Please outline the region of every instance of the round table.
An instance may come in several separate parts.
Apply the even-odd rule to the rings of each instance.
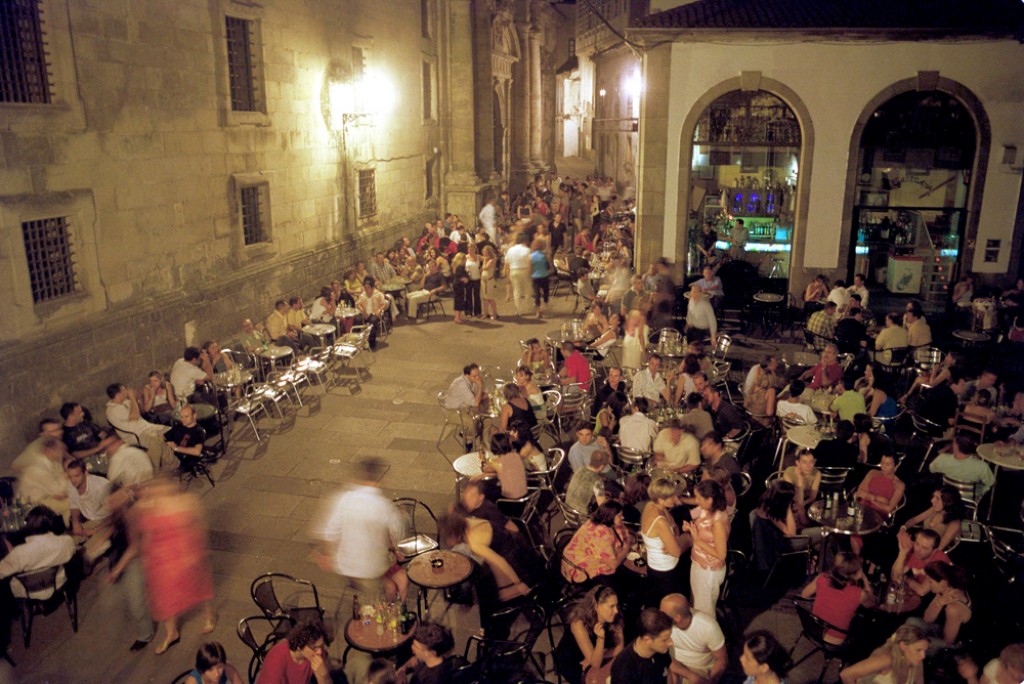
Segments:
[[[359,309],[348,307],[343,308],[338,308],[336,311],[336,316],[340,321],[342,328],[342,333],[346,334],[350,332],[354,324],[356,319],[360,314]]]
[[[761,330],[766,339],[772,339],[776,337],[781,313],[779,305],[785,301],[785,296],[769,292],[758,292],[752,296],[755,306],[756,314],[755,318],[759,319]]]
[[[801,425],[787,429],[786,434],[786,440],[791,443],[806,449],[815,449],[821,440],[827,438],[816,426],[806,425]]]
[[[989,334],[967,330],[957,330],[952,333],[952,336],[963,341],[969,346],[978,343],[988,342],[992,339]]]
[[[825,509],[824,501],[820,500],[809,505],[807,512],[808,517],[819,524],[823,531],[821,552],[819,556],[819,572],[821,568],[821,563],[825,557],[825,546],[828,540],[828,536],[832,534],[865,536],[878,531],[885,524],[886,517],[883,513],[871,507],[858,503],[857,507],[863,511],[863,515],[859,525],[855,516],[848,515],[846,506],[840,504],[839,508],[834,508]]]
[[[325,323],[314,323],[302,327],[302,332],[312,337],[316,337],[320,342],[320,346],[326,346],[326,338],[335,335],[336,331],[333,325]]]
[[[1001,446],[994,443],[984,443],[977,447],[976,452],[979,457],[993,465],[995,480],[990,492],[988,517],[991,518],[998,480],[999,470],[1003,468],[1014,470],[1024,470],[1024,446],[1018,445],[1011,445]]]
[[[875,609],[881,612],[893,615],[901,615],[915,611],[921,604],[923,598],[903,582],[903,599],[892,604],[887,603],[886,599],[890,585],[892,585],[892,580],[879,586],[879,600]]]
[[[397,633],[385,628],[383,634],[377,634],[377,625],[375,621],[366,624],[360,619],[351,619],[345,626],[344,635],[348,646],[345,650],[342,660],[344,666],[350,649],[355,649],[369,654],[375,657],[393,653],[411,642],[414,636],[419,621],[416,617],[409,629],[404,634],[400,629]]]
[[[453,467],[460,476],[465,477],[476,477],[484,475],[481,466],[480,452],[477,451],[464,454],[453,461]],[[493,456],[487,451],[484,455],[488,460]]]
[[[214,374],[213,379],[214,384],[220,389],[225,390],[230,390],[245,385],[253,379],[253,373],[244,369],[234,369],[226,372]]]
[[[767,304],[776,304],[781,302],[785,299],[782,295],[764,292],[759,292],[752,296],[754,301]]]
[[[421,616],[422,612],[421,602],[425,607],[428,590],[442,590],[454,587],[470,578],[474,571],[474,562],[462,554],[446,550],[435,550],[417,556],[410,561],[406,567],[406,571],[409,579],[420,588],[417,597],[417,611]]]

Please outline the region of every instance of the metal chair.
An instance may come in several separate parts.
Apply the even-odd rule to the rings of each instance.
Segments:
[[[984,528],[985,535],[989,541],[993,561],[997,569],[1003,576],[1009,584],[1013,584],[1023,577],[1024,567],[1024,531],[1012,528],[987,525]]]
[[[531,664],[539,675],[543,678],[544,670],[533,651],[537,640],[543,632],[546,624],[546,616],[543,608],[532,602],[500,609],[491,618],[511,624],[513,630],[508,639],[499,640],[479,636],[475,634],[469,636],[465,648],[464,657],[469,660],[470,649],[474,649],[475,656],[474,660],[480,681],[507,681],[509,673]]]
[[[546,390],[542,393],[544,400],[544,410],[543,415],[537,415],[537,423],[533,426],[532,431],[533,437],[539,442],[541,435],[548,434],[554,439],[557,444],[560,440],[559,429],[557,422],[562,399],[562,394],[556,390]]]
[[[508,517],[518,519],[528,524],[535,514],[541,489],[537,488],[528,489],[528,493],[522,497],[516,498],[499,497],[496,501],[497,508]]]
[[[847,478],[853,469],[838,467],[823,467],[818,470],[821,472],[820,492],[844,490]]]
[[[785,471],[780,470],[773,472],[767,476],[764,483],[766,488],[770,488],[773,483],[783,478],[784,472]]]
[[[268,403],[273,405],[279,419],[284,419],[284,413],[281,407],[281,402],[287,401],[289,405],[293,405],[287,386],[264,382],[255,384],[249,387],[249,396],[254,399],[264,404]]]
[[[921,435],[927,440],[939,438],[944,434],[947,428],[936,423],[914,412],[911,416],[913,427],[913,436]]]
[[[11,581],[19,611],[22,630],[24,647],[29,648],[33,623],[35,615],[45,615],[51,613],[61,602],[66,605],[73,632],[78,633],[78,618],[77,587],[67,579],[68,569],[66,563],[13,575]],[[24,591],[20,592],[14,582],[17,582]],[[24,596],[16,595],[24,592]]]
[[[952,440],[944,439],[931,440],[918,468],[918,473],[924,472],[927,464],[936,456],[948,448],[951,448]]]
[[[436,398],[444,419],[436,445],[437,449],[443,454],[441,447],[442,442],[449,436],[457,439],[459,446],[467,452],[472,449],[475,436],[475,426],[471,418],[467,420],[466,412],[461,409],[450,409],[445,406],[447,392],[443,390],[437,393]],[[458,423],[453,422],[452,417],[453,413],[458,416]]]
[[[589,423],[591,399],[586,390],[582,389],[578,383],[564,385],[560,403],[558,407],[557,420],[560,441],[565,434],[570,436],[580,423]]]
[[[732,337],[724,332],[718,335],[715,347],[711,352],[711,357],[720,361],[724,361],[731,346],[732,342]]]
[[[244,618],[239,621],[236,630],[237,636],[252,652],[248,667],[248,681],[254,683],[267,653],[285,635],[277,633],[276,629],[282,623],[278,620],[261,615]]]
[[[822,351],[828,344],[837,344],[837,340],[833,337],[829,337],[817,334],[808,329],[804,329],[803,332],[806,345],[809,350]]]
[[[261,437],[256,423],[256,419],[260,413],[267,414],[267,409],[262,397],[255,386],[250,386],[245,389],[244,395],[229,402],[227,409],[227,415],[241,415],[246,417],[255,434],[257,441],[261,441]]]
[[[198,477],[205,477],[210,483],[212,488],[215,484],[209,469],[216,459],[210,455],[206,448],[197,456],[175,452],[179,465],[177,470],[179,478],[179,482],[185,482],[186,486]],[[205,442],[205,430],[204,432],[204,444]]]
[[[977,521],[977,507],[980,497],[977,496],[977,487],[978,483],[969,481],[958,480],[947,475],[943,475],[942,479],[943,483],[957,489],[965,506],[967,506],[973,513],[971,519]]]
[[[826,633],[832,631],[848,636],[848,631],[839,628],[812,614],[810,607],[802,601],[794,601],[794,605],[801,624],[802,630],[789,653],[791,659],[801,640],[805,639],[812,645],[812,649],[792,664],[794,668],[815,654],[821,652],[824,656],[824,662],[816,682],[822,682],[831,662],[839,659],[841,668],[846,662],[849,651],[849,641],[847,640],[840,644],[832,644],[824,638]]]
[[[250,587],[251,597],[267,619],[275,621],[274,633],[284,637],[293,624],[308,621],[323,622],[324,610],[320,603],[318,590],[312,582],[279,572],[268,572],[254,579]],[[306,602],[311,593],[313,606],[291,605],[300,601]]]
[[[423,553],[437,549],[439,545],[437,538],[437,519],[428,505],[417,499],[409,497],[399,497],[392,500],[395,504],[405,515],[410,524],[410,534],[396,544],[396,548],[406,559],[410,559]],[[417,521],[417,514],[421,509],[433,524],[433,536],[428,535]],[[419,515],[419,522],[425,522],[423,515]]]
[[[315,347],[310,349],[308,357],[297,360],[293,366],[295,370],[305,375],[308,383],[314,381],[326,394],[330,378],[329,373],[331,368],[332,358],[331,347]]]
[[[737,500],[738,499],[746,495],[750,490],[752,486],[752,479],[750,474],[744,470],[731,476],[732,484]]]
[[[642,451],[622,446],[621,444],[615,443],[613,449],[617,458],[614,464],[615,469],[625,476],[637,471],[645,469],[647,465],[653,457],[653,451]]]

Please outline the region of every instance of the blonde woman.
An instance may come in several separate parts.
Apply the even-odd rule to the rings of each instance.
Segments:
[[[646,354],[646,344],[650,332],[644,316],[640,311],[633,310],[628,313],[624,327],[622,350],[622,368],[636,370],[644,366]]]
[[[846,668],[839,673],[842,684],[924,684],[923,662],[927,652],[929,641],[921,629],[912,625],[902,625],[887,642],[875,650],[868,658]]]

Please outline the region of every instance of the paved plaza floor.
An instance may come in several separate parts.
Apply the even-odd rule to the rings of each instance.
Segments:
[[[103,564],[85,582],[80,595],[80,628],[73,634],[64,610],[36,619],[31,647],[23,649],[20,629],[15,625],[10,652],[18,666],[9,672],[18,683],[77,682],[165,683],[192,666],[197,646],[207,638],[222,642],[232,662],[244,673],[250,654],[235,633],[239,619],[259,613],[250,596],[250,583],[263,572],[280,571],[315,582],[330,616],[340,604],[343,616],[349,608],[350,596],[343,596],[340,579],[319,569],[310,559],[309,521],[314,517],[323,498],[343,485],[360,457],[372,455],[384,459],[389,467],[380,484],[388,496],[413,496],[426,502],[436,513],[444,510],[453,502],[454,474],[448,460],[436,447],[443,419],[436,397],[469,361],[506,370],[513,368],[520,354],[519,340],[545,335],[569,318],[573,297],[555,297],[549,318],[509,317],[510,304],[500,303],[501,320],[458,325],[439,317],[415,324],[402,321],[376,354],[369,376],[357,391],[336,387],[325,395],[316,387],[304,393],[305,406],[293,411],[283,420],[261,419],[262,443],[256,443],[250,430],[238,422],[226,457],[214,467],[215,488],[200,479],[191,483],[189,491],[199,496],[208,514],[210,554],[215,583],[216,629],[210,637],[201,635],[202,617],[196,613],[184,619],[181,642],[164,655],[156,656],[152,647],[130,654],[133,637],[128,628],[124,596],[117,585],[107,586]],[[478,626],[475,609],[452,608],[443,620],[455,627],[456,651],[461,652],[468,634]],[[795,635],[792,616],[766,614],[757,624],[768,627]],[[357,654],[349,659],[348,673],[352,682],[359,682],[367,660]],[[339,637],[331,647],[331,656],[339,659],[346,643]],[[444,446],[449,459],[460,452],[454,439]]]

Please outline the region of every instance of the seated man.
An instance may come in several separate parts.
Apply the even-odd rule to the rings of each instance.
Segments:
[[[658,430],[657,422],[647,416],[648,404],[646,398],[640,397],[632,401],[630,412],[619,420],[619,442],[621,446],[641,452],[647,452],[651,450],[654,440],[657,436]]]
[[[466,419],[471,419],[473,429],[471,433],[462,435],[468,452],[472,447],[474,439],[482,428],[482,423],[476,417],[476,411],[484,400],[483,383],[479,366],[473,362],[463,368],[462,374],[452,381],[443,400],[448,422],[461,425],[465,432],[470,426]]]
[[[734,456],[726,451],[724,443],[720,435],[716,431],[711,431],[704,436],[700,443],[700,455],[703,457],[705,466],[716,466],[722,468],[732,476],[738,474],[741,470],[739,465]]]
[[[932,336],[930,328],[924,316],[922,308],[919,302],[915,301],[911,301],[906,304],[904,316],[904,326],[907,330],[908,346],[913,347],[924,347],[932,344]]]
[[[823,389],[830,390],[839,383],[843,375],[843,368],[838,362],[838,348],[833,344],[829,344],[822,350],[819,364],[806,371],[799,378],[807,383],[807,387],[813,390]]]
[[[201,457],[206,437],[205,430],[198,424],[194,407],[190,405],[185,405],[179,410],[181,422],[172,427],[165,435],[166,444],[179,460],[190,457],[195,458]]]
[[[280,640],[267,652],[255,684],[305,684],[315,679],[316,684],[333,684],[328,665],[328,655],[326,647],[326,634],[319,622],[305,621],[291,628],[286,638]]]
[[[398,669],[399,674],[404,675],[408,684],[441,684],[452,681],[458,668],[456,662],[445,656],[454,648],[454,642],[449,629],[435,622],[425,621],[416,628],[411,647],[412,657]]]
[[[588,361],[572,341],[564,341],[561,345],[562,354],[565,360],[559,374],[561,381],[563,385],[578,384],[581,392],[589,391],[591,379],[591,373]]]
[[[902,349],[908,346],[908,339],[906,330],[901,326],[898,313],[887,313],[885,319],[884,327],[878,334],[874,342],[874,348],[876,352],[876,360],[884,365],[898,365],[899,359],[894,363],[891,349]]]
[[[818,468],[854,468],[857,464],[859,453],[858,437],[855,432],[854,425],[851,421],[841,420],[836,424],[834,439],[822,439],[813,450]]]
[[[436,260],[430,260],[427,264],[427,272],[420,283],[416,283],[418,289],[410,292],[407,299],[410,312],[418,318],[418,310],[421,305],[435,299],[447,289],[447,282],[439,270]]]
[[[486,497],[485,491],[486,483],[480,480],[468,480],[464,482],[460,498],[460,507],[465,515],[486,520],[491,524],[493,530],[511,533],[518,533],[518,527],[502,513],[495,503]]]
[[[301,346],[299,334],[290,328],[288,323],[289,305],[283,300],[276,300],[273,312],[267,317],[265,326],[268,337],[275,345],[291,348],[296,355],[301,351]]]
[[[647,368],[638,371],[634,376],[632,386],[632,396],[636,398],[643,397],[652,405],[656,405],[663,401],[668,405],[671,401],[670,392],[667,384],[660,372],[662,357],[656,353],[651,353],[648,359]]]
[[[940,537],[938,533],[928,528],[921,528],[912,535],[906,529],[901,529],[897,535],[899,551],[891,570],[891,577],[896,581],[901,581],[906,577],[908,586],[921,597],[931,592],[931,583],[923,570],[927,565],[935,561],[950,563],[949,557],[939,549]]]
[[[973,483],[975,491],[975,502],[979,501],[995,482],[995,478],[989,465],[976,456],[977,442],[970,434],[956,434],[952,442],[952,453],[947,452],[941,453],[933,460],[929,466],[930,472],[949,477],[956,480]]]
[[[589,464],[593,453],[602,450],[607,450],[607,444],[603,436],[595,439],[594,432],[587,424],[583,424],[576,431],[577,440],[569,449],[568,457],[570,468],[574,473],[584,468]]]
[[[710,386],[705,389],[705,394],[712,417],[715,430],[726,439],[734,438],[748,426],[739,409],[734,405],[723,398],[720,389],[714,386]]]
[[[271,341],[262,323],[254,324],[251,319],[246,318],[242,322],[241,327],[242,333],[240,338],[240,342],[245,351],[251,354],[254,354],[267,348]]]
[[[702,270],[702,278],[693,283],[700,287],[707,298],[713,305],[717,305],[716,297],[719,300],[724,297],[724,290],[721,278],[715,274],[715,269],[705,266]]]
[[[591,454],[587,465],[574,472],[566,489],[565,502],[567,506],[581,513],[588,514],[595,503],[598,493],[604,491],[601,483],[602,477],[601,473],[610,466],[610,457],[607,451],[598,449]]]
[[[591,413],[594,417],[608,400],[611,395],[616,392],[626,393],[626,384],[622,376],[622,370],[616,366],[608,369],[607,377],[605,381],[597,390],[595,400],[591,409]]]
[[[51,418],[43,418],[38,425],[38,434],[36,438],[27,445],[21,453],[15,460],[14,464],[23,459],[29,459],[30,455],[42,455],[42,446],[47,438],[55,438],[61,440],[63,436],[63,427],[61,421]]]
[[[662,598],[659,609],[672,620],[672,643],[673,671],[677,672],[677,666],[681,666],[685,671],[678,673],[687,684],[710,684],[721,679],[728,664],[728,655],[723,633],[713,616],[691,609],[689,602],[682,594],[670,594]]]
[[[363,291],[356,303],[356,308],[360,311],[361,323],[372,325],[370,329],[369,342],[371,350],[375,352],[379,329],[389,308],[388,300],[383,293],[376,289],[376,282],[371,276],[363,279]]]
[[[118,382],[107,387],[107,393],[110,400],[106,407],[106,415],[108,422],[116,429],[135,435],[139,441],[139,445],[146,449],[155,469],[159,470],[165,459],[170,461],[170,454],[167,450],[163,435],[170,427],[148,422],[141,417],[141,408],[135,391]]]
[[[700,444],[691,431],[685,430],[678,420],[673,419],[668,422],[666,427],[660,431],[655,440],[653,446],[654,455],[653,460],[654,465],[674,472],[683,473],[692,471],[701,465],[700,450]]]
[[[127,444],[120,440],[116,440],[107,450],[109,462],[107,473],[107,477],[113,485],[124,487],[139,484],[154,478],[154,468],[146,452],[136,447]],[[162,447],[166,449],[166,443],[162,443]]]
[[[807,389],[801,380],[793,380],[790,385],[788,398],[778,400],[776,406],[776,415],[780,418],[796,418],[801,420],[808,425],[814,425],[818,422],[816,415],[811,407],[803,402],[801,398]]]
[[[837,323],[835,333],[839,350],[843,353],[860,354],[867,345],[867,328],[863,320],[863,310],[859,307],[851,307],[848,311],[846,316]]]
[[[934,386],[925,393],[916,410],[919,416],[945,429],[953,425],[958,408],[960,399],[966,392],[968,383],[961,368],[954,366],[949,369],[949,379]]]
[[[817,311],[810,316],[807,323],[807,330],[814,334],[813,345],[817,351],[823,350],[828,341],[834,338],[835,334],[835,317],[837,306],[834,301],[827,301],[822,310]]]
[[[212,382],[212,376],[201,368],[205,353],[195,346],[189,346],[184,350],[183,357],[176,360],[171,369],[169,380],[174,389],[175,395],[181,400],[185,400],[195,403],[203,403],[211,405],[216,405],[215,397],[207,390],[199,386]]]
[[[73,402],[65,402],[59,412],[64,420],[63,428],[63,440],[71,456],[78,459],[86,458],[105,451],[108,446],[116,439],[116,435],[112,435],[90,420],[86,420],[85,410],[80,404]]]
[[[707,388],[706,382],[700,385],[700,389],[687,395],[685,399],[686,413],[679,419],[684,426],[692,426],[696,437],[701,439],[715,428],[710,413],[705,409],[701,393]],[[704,376],[700,372],[697,376]]]
[[[42,505],[59,514],[69,522],[69,512],[67,486],[67,480],[63,467],[63,460],[67,455],[67,448],[63,441],[51,436],[43,439],[38,449],[27,450],[14,461],[12,468],[17,476],[15,491],[18,498],[26,500],[29,504]]]
[[[73,460],[66,465],[68,499],[69,503],[72,535],[85,538],[85,558],[91,561],[97,558],[109,548],[109,540],[113,530],[110,511],[106,502],[112,488],[110,481],[103,477],[87,473],[84,465],[81,461]]]
[[[680,676],[684,674],[681,667],[674,663],[669,653],[672,643],[671,639],[673,622],[669,616],[654,608],[647,608],[642,611],[638,623],[638,636],[623,649],[613,661],[611,683],[616,684],[641,684],[666,682],[669,672]]]
[[[0,563],[0,580],[19,574],[68,563],[75,555],[75,544],[71,536],[57,533],[61,528],[57,515],[45,506],[35,506],[26,515],[24,527],[19,536],[24,536],[24,542],[13,546]],[[12,579],[10,586],[11,591],[16,598],[46,599],[52,596],[52,587],[29,594],[21,582]],[[56,585],[61,588],[67,580],[63,567],[57,574]]]
[[[864,396],[859,392],[854,390],[855,382],[853,378],[849,376],[844,376],[841,381],[843,389],[843,393],[836,397],[830,404],[830,410],[838,415],[839,420],[853,421],[854,416],[867,412],[866,402]]]

